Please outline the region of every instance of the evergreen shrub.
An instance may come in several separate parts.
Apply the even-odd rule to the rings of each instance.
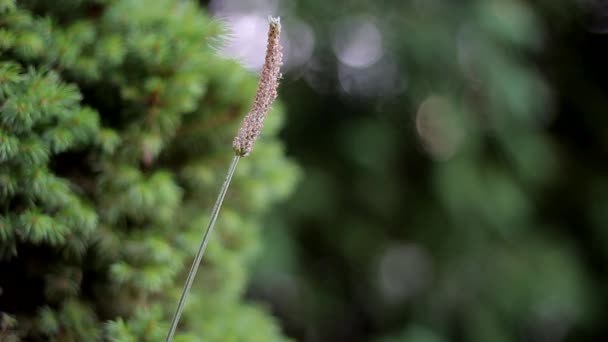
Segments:
[[[201,10],[195,2],[172,0],[64,0],[60,1],[0,0],[0,329],[0,339],[8,341],[163,341],[183,283],[184,274],[195,252],[223,174],[233,154],[230,143],[244,114],[252,103],[257,79],[235,62],[218,57],[217,51],[224,29]],[[261,308],[242,299],[248,276],[248,266],[259,247],[261,219],[272,204],[288,195],[297,179],[297,167],[286,159],[276,134],[282,122],[280,106],[271,112],[263,136],[252,155],[241,162],[196,284],[183,317],[176,341],[280,341],[285,339],[273,319]]]

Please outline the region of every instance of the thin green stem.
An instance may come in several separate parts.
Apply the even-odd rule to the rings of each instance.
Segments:
[[[220,190],[211,214],[209,223],[202,240],[195,258],[190,269],[183,291],[179,300],[177,308],[174,314],[169,332],[164,342],[171,342],[176,330],[188,295],[194,280],[208,242],[209,238],[214,227],[217,219],[225,196],[229,187],[233,175],[240,157],[237,154],[232,160],[224,181]]]

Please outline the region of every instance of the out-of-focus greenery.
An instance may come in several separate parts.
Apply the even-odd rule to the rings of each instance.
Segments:
[[[310,24],[316,37],[316,52],[308,65],[287,75],[281,93],[289,114],[283,136],[290,152],[304,168],[304,177],[295,195],[269,219],[272,226],[250,295],[270,300],[291,335],[305,341],[594,341],[606,340],[608,236],[608,115],[607,39],[601,32],[604,13],[590,12],[592,2],[499,0],[427,1],[308,1],[287,7],[288,14]],[[335,23],[353,17],[373,21],[383,35],[384,56],[370,68],[390,62],[397,64],[391,76],[399,75],[392,87],[354,93],[346,91],[339,75],[342,65],[332,49]],[[371,69],[361,68],[353,73],[363,75]]]

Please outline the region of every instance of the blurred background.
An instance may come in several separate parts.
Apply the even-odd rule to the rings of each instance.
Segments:
[[[218,50],[254,71],[262,66],[268,14],[282,16],[286,62],[280,97],[288,115],[282,135],[289,156],[301,166],[301,178],[294,196],[268,214],[263,255],[252,264],[255,272],[247,296],[267,303],[289,336],[302,341],[599,341],[607,339],[608,290],[608,115],[608,6],[601,0],[556,1],[550,0],[386,0],[382,1],[272,0],[216,0],[200,2],[229,27],[228,42]]]

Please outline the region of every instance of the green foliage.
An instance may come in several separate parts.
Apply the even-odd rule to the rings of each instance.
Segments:
[[[306,77],[283,88],[290,116],[284,135],[290,151],[304,164],[305,178],[294,196],[275,219],[277,231],[267,235],[267,245],[281,247],[266,250],[266,265],[258,270],[256,293],[273,302],[294,336],[317,341],[388,341],[592,341],[605,339],[605,300],[606,228],[606,168],[602,160],[606,146],[606,74],[591,77],[605,68],[604,36],[584,34],[573,2],[502,0],[432,1],[345,1],[334,4],[314,0],[299,2],[295,14],[315,31],[317,54],[302,72]],[[334,28],[344,20],[361,20],[381,31],[381,37],[352,43],[361,55],[380,44],[382,56],[374,65],[351,68],[340,60],[339,41],[357,40]],[[375,71],[396,83],[398,97],[385,90],[374,98],[376,82],[364,76]],[[349,81],[364,78],[367,94],[348,93]],[[582,42],[589,44],[587,60],[579,55]]]
[[[73,1],[54,2],[25,0],[15,6],[15,1],[0,1],[0,209],[0,308],[3,312],[0,336],[47,341],[163,341],[181,288],[186,265],[190,263],[224,172],[232,155],[230,142],[254,95],[256,80],[234,62],[218,58],[212,45],[222,32],[221,26],[204,14],[193,2],[173,0]],[[295,181],[296,169],[284,156],[272,128],[259,143],[259,151],[244,162],[237,174],[205,263],[203,272],[176,341],[276,341],[285,339],[265,312],[241,301],[251,259],[255,254],[260,232],[259,217],[275,202],[288,194]],[[283,113],[275,109],[271,116],[277,128]]]

